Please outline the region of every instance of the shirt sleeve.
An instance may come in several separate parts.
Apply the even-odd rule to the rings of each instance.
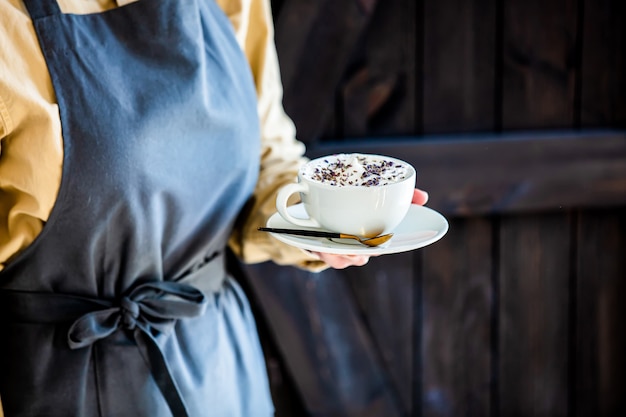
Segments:
[[[296,129],[291,119],[286,115],[282,105],[283,94],[278,59],[274,42],[273,24],[269,0],[217,0],[219,4],[229,18],[235,29],[236,36],[250,64],[256,87],[258,99],[258,110],[261,126],[261,167],[258,182],[252,199],[241,215],[229,242],[230,247],[244,262],[253,263],[272,261],[279,264],[296,266],[307,270],[320,271],[328,266],[309,252],[283,244],[266,233],[260,232],[256,228],[265,225],[268,218],[276,212],[275,201],[278,189],[296,179],[298,168],[306,161],[304,144],[296,139]]]
[[[0,270],[39,235],[55,202],[61,176],[63,153],[60,121],[52,87],[42,53],[29,16],[20,0],[8,0],[0,2],[0,56]]]

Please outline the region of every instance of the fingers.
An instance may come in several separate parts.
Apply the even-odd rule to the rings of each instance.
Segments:
[[[312,252],[321,260],[331,267],[335,269],[344,269],[351,266],[362,266],[368,263],[370,257],[363,255],[338,255],[326,253],[316,252]]]
[[[423,205],[425,205],[428,200],[429,196],[427,192],[419,189],[415,189],[413,195],[412,204]]]

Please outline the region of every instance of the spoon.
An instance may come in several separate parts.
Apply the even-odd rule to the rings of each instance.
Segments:
[[[371,238],[361,238],[355,235],[331,232],[327,232],[311,230],[290,229],[261,227],[257,229],[260,231],[283,234],[287,234],[303,236],[316,237],[332,238],[353,239],[364,245],[371,247],[376,247],[388,241],[393,235],[393,233],[378,236]]]

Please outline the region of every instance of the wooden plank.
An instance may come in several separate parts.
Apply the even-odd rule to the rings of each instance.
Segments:
[[[584,0],[581,88],[581,122],[583,126],[626,126],[626,79],[624,75],[626,71],[626,18],[626,2],[619,0]]]
[[[339,272],[331,269],[318,274],[268,263],[244,267],[252,296],[258,304],[274,340],[304,402],[310,416],[373,417],[385,416],[400,417],[402,413],[393,394],[389,390],[389,378],[371,341],[370,334],[364,326],[349,289]]]
[[[322,12],[323,2],[313,2],[301,0],[293,0],[285,1],[281,0],[280,2],[272,2],[274,19],[275,42],[280,64],[281,78],[284,85],[292,84],[297,76],[298,65],[302,55],[306,53],[306,44],[309,36],[316,30],[315,26],[318,20],[322,18],[321,14]]]
[[[623,415],[626,411],[626,366],[624,355],[626,351],[626,340],[623,326],[626,321],[626,309],[623,302],[623,296],[626,291],[626,206],[618,209],[587,211],[580,214],[578,221],[577,269],[576,306],[576,332],[574,409],[576,416],[612,416]]]
[[[503,48],[502,125],[504,130],[511,129],[570,128],[574,123],[574,100],[576,80],[576,68],[572,59],[576,52],[577,0],[503,0]]]
[[[492,227],[488,219],[452,219],[448,233],[444,239],[422,250],[423,259],[422,322],[422,382],[423,388],[421,413],[414,414],[427,417],[456,416],[489,416],[491,408],[490,384],[491,376],[491,309],[493,296],[492,289]]]
[[[414,291],[415,277],[413,253],[405,253],[371,259],[367,266],[359,268],[349,268],[340,273],[351,287],[356,302],[380,359],[380,363],[384,365],[389,376],[389,389],[396,398],[397,403],[403,408],[403,415],[411,415],[413,399],[413,362],[414,356],[413,335],[416,324]]]
[[[473,135],[408,137],[403,140],[371,139],[359,141],[328,143],[308,150],[311,157],[340,152],[358,152],[388,154],[406,160],[415,166],[418,172],[418,185],[430,192],[429,206],[449,215],[469,215],[543,210],[558,211],[574,207],[623,206],[626,202],[626,133],[622,131],[586,131],[543,132]]]
[[[566,215],[556,215],[519,216],[502,219],[500,235],[499,280],[499,325],[498,402],[500,415],[539,416],[568,416],[568,328],[570,269],[570,218]]]
[[[351,54],[376,5],[377,0],[323,0],[315,2],[303,0],[294,0],[283,4],[277,17],[275,33],[277,50],[280,62],[284,89],[284,107],[297,126],[299,139],[307,144],[317,139],[331,110],[338,83],[344,73]]]
[[[351,137],[369,135],[394,134],[405,134],[415,132],[417,127],[415,117],[417,75],[416,70],[416,45],[417,41],[416,2],[412,0],[388,0],[375,9],[363,37],[351,59],[349,70],[339,87],[334,129],[332,137]]]
[[[494,129],[495,101],[496,0],[446,0],[424,2],[423,57],[424,74],[423,85],[423,133],[431,133],[488,130]]]

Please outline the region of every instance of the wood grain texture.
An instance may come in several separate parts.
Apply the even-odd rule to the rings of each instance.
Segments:
[[[421,413],[414,414],[430,417],[457,416],[489,416],[491,408],[491,321],[493,292],[491,280],[493,267],[491,259],[492,247],[492,225],[487,219],[476,219],[451,220],[449,233],[440,241],[422,250],[423,259],[422,312],[422,382],[423,388]]]
[[[498,412],[504,416],[568,416],[569,309],[570,261],[571,230],[568,215],[551,215],[519,216],[502,219],[500,232],[499,281],[499,315]]]
[[[332,112],[335,93],[340,80],[345,71],[355,46],[370,18],[377,0],[364,3],[350,0],[325,0],[314,2],[303,0],[293,0],[282,5],[276,17],[275,31],[276,43],[281,69],[284,91],[284,107],[297,126],[299,139],[306,143],[311,143],[319,138],[327,119]]]
[[[411,0],[386,0],[377,7],[353,57],[351,69],[342,82],[339,93],[342,107],[340,113],[341,137],[383,134],[405,134],[415,131],[415,107],[417,100],[416,81],[416,44],[418,40],[418,23],[416,19],[416,2]]]
[[[347,285],[340,277],[340,271],[330,270],[317,274],[266,263],[245,267],[250,293],[262,310],[262,317],[269,325],[271,334],[301,396],[309,416],[354,417],[403,416],[394,397],[390,394],[388,376],[371,341],[370,333],[365,328]]]
[[[619,0],[584,0],[584,11],[581,58],[581,125],[586,126],[626,126],[626,76],[626,31],[626,2]]]
[[[575,55],[576,47],[577,0],[503,0],[503,45],[502,126],[504,130],[512,129],[565,128],[573,127],[574,122],[574,112],[575,88],[577,72]]]
[[[424,7],[423,32],[423,132],[427,134],[458,131],[488,131],[494,129],[496,73],[496,0],[445,0],[423,2]]]
[[[626,400],[624,396],[626,365],[624,354],[626,347],[623,325],[626,320],[626,307],[623,302],[626,286],[626,208],[611,210],[598,210],[583,212],[578,217],[578,242],[576,254],[577,284],[575,293],[577,297],[575,316],[576,322],[575,359],[574,415],[582,417],[592,415],[600,417],[624,415],[626,411]]]
[[[385,366],[387,375],[389,375],[390,391],[403,411],[403,415],[411,415],[412,408],[414,357],[413,334],[419,319],[414,314],[415,308],[414,287],[417,283],[415,276],[415,266],[413,260],[413,252],[371,259],[367,267],[357,268],[350,268],[340,272],[351,288],[365,325],[370,333],[381,363]]]

